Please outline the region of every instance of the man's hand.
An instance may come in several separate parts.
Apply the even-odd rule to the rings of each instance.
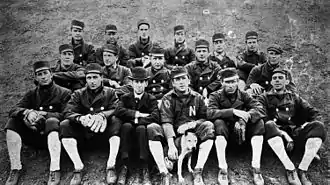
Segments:
[[[248,114],[248,112],[236,109],[233,109],[233,114],[240,118],[241,118],[247,123],[251,116],[249,112]]]
[[[26,118],[29,123],[32,124],[33,123],[37,120],[38,116],[38,112],[33,110],[28,113],[27,114]]]
[[[238,138],[238,143],[239,145],[243,143],[244,141],[245,143],[245,138],[246,126],[246,122],[244,120],[240,119],[240,120],[236,122],[234,127],[234,131],[236,134]]]
[[[78,120],[79,120],[81,124],[85,127],[90,127],[92,125],[91,118],[91,114],[88,114],[84,116],[80,116]]]
[[[93,126],[92,124],[91,131],[92,131],[96,133],[98,133],[101,129],[101,127],[103,127],[105,120],[106,120],[104,116],[100,113],[99,114],[93,115],[92,114],[92,119],[94,119],[95,120]]]
[[[137,118],[147,117],[151,114],[146,113],[142,113],[138,111],[136,111],[135,116]]]
[[[169,143],[168,141],[169,147],[168,152],[168,156],[170,160],[177,160],[178,158],[178,151],[174,143],[173,139],[173,137]]]
[[[252,90],[254,94],[259,95],[263,92],[264,88],[260,86],[260,85],[256,83],[252,83],[250,86],[250,87]]]
[[[281,133],[284,138],[287,142],[286,150],[290,152],[292,151],[294,147],[294,143],[292,138],[290,137],[288,133],[282,130],[281,129]]]
[[[144,69],[148,64],[150,64],[151,61],[149,56],[148,55],[144,55],[146,56],[142,57],[142,61]]]
[[[39,116],[40,115],[45,116],[47,115],[47,112],[43,111],[38,111]]]
[[[109,83],[111,87],[112,86],[116,88],[119,88],[120,86],[116,81],[112,80],[109,79]]]
[[[205,98],[209,97],[208,96],[208,92],[207,88],[204,88],[202,92],[202,96]]]

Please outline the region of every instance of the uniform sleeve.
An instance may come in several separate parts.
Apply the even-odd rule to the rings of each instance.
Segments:
[[[251,117],[250,123],[255,123],[261,119],[265,117],[265,114],[262,108],[262,107],[261,103],[257,101],[258,100],[252,98],[249,94],[245,93],[244,96],[244,103],[246,106],[248,112],[250,113]]]
[[[239,59],[239,61],[237,65],[237,68],[247,73],[249,73],[256,65],[249,63],[244,60],[244,56],[241,54],[239,54],[237,58]]]
[[[134,59],[137,58],[135,45],[133,44],[131,44],[128,49],[128,54],[130,59]]]
[[[296,105],[298,105],[297,107],[296,114],[300,116],[297,117],[301,120],[297,121],[298,125],[301,125],[305,123],[306,122],[316,121],[316,120],[320,121],[321,117],[320,113],[305,100],[298,95],[296,93]]]
[[[82,70],[78,71],[74,71],[60,72],[54,72],[53,74],[54,80],[59,79],[59,80],[72,81],[78,81],[82,79],[84,79],[84,77],[82,71]]]
[[[123,73],[124,77],[123,82],[124,85],[128,85],[131,84],[132,80],[131,82],[131,79],[128,77],[132,75],[131,70],[127,68],[124,69],[124,75]]]
[[[257,100],[260,104],[260,110],[259,108],[260,113],[264,115],[263,119],[266,123],[269,119],[269,117],[267,109],[268,109],[268,104],[267,97],[266,93],[263,93],[263,94],[257,97]]]
[[[249,88],[252,83],[256,83],[258,78],[260,78],[260,74],[259,69],[258,67],[254,67],[251,71],[246,82],[246,89]]]
[[[160,105],[160,110],[161,122],[162,124],[167,123],[173,124],[174,119],[173,106],[171,102],[171,97],[167,96],[165,96],[162,98],[161,107]]]
[[[120,46],[120,51],[119,55],[120,61],[120,65],[127,66],[127,63],[130,58],[128,53],[127,51],[124,47]]]
[[[104,65],[103,58],[103,53],[101,48],[100,48],[96,49],[96,50],[93,57],[92,61],[101,65]]]
[[[149,103],[150,107],[149,105],[149,111],[150,115],[149,116],[144,118],[140,118],[139,123],[140,124],[147,125],[153,123],[159,123],[159,114],[158,103],[155,97],[153,96],[149,96],[151,97],[149,101],[150,101]]]
[[[22,120],[24,116],[23,113],[26,109],[32,109],[31,103],[33,92],[34,91],[28,91],[23,97],[9,112],[9,116],[13,118],[22,118]]]
[[[166,67],[167,66],[172,64],[172,61],[170,59],[170,52],[169,48],[165,50],[164,54],[165,62]]]
[[[221,119],[228,119],[226,118],[232,119],[234,115],[233,114],[233,109],[231,108],[226,109],[222,109],[220,100],[221,99],[220,94],[221,93],[216,92],[212,93],[211,93],[209,97],[209,104],[207,108],[207,115],[208,119],[212,120]]]
[[[115,115],[119,118],[124,121],[131,121],[135,119],[135,116],[136,110],[131,109],[127,108],[126,107],[124,102],[127,101],[127,96],[121,96],[121,98],[115,111]]]
[[[190,58],[190,62],[197,60],[196,59],[195,53],[193,49],[190,49],[189,58]]]
[[[214,70],[215,71],[212,76],[210,80],[212,82],[207,86],[208,92],[213,92],[217,90],[217,89],[221,87],[221,80],[217,77],[219,76],[219,72],[221,69],[221,68],[217,63],[216,66]]]
[[[64,117],[65,119],[69,119],[71,121],[75,121],[77,117],[82,115],[83,114],[79,113],[80,111],[80,107],[79,107],[81,100],[81,96],[80,91],[76,91],[71,95],[70,99],[67,104],[64,110]]]

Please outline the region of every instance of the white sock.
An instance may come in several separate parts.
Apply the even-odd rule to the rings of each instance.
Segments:
[[[314,158],[316,156],[317,152],[321,146],[322,142],[321,138],[308,138],[305,145],[305,152],[301,162],[298,168],[302,170],[307,171],[309,166]]]
[[[195,167],[195,169],[199,168],[203,169],[204,166],[208,158],[208,157],[213,145],[213,140],[209,140],[211,139],[207,140],[200,144],[199,149],[197,163]]]
[[[215,142],[216,149],[218,160],[218,164],[219,168],[223,169],[227,169],[228,167],[226,160],[226,150],[227,142],[224,136],[217,136]]]
[[[59,135],[57,131],[50,132],[47,138],[48,142],[48,148],[50,155],[50,160],[51,158],[50,165],[50,171],[53,171],[60,170],[60,165],[61,147],[61,143],[59,139]]]
[[[152,155],[156,163],[160,173],[168,173],[168,171],[165,164],[164,157],[164,153],[162,145],[160,141],[153,141],[149,140],[149,148]]]
[[[292,162],[288,156],[285,150],[283,141],[281,137],[277,136],[268,140],[268,143],[274,152],[287,170],[294,170],[295,168],[294,164]]]
[[[111,168],[115,167],[117,155],[119,150],[120,142],[120,137],[116,136],[112,136],[109,140],[110,149],[109,153],[109,157],[107,163],[107,168]]]
[[[15,132],[11,130],[7,130],[6,138],[8,151],[9,157],[10,158],[11,170],[18,169],[18,170],[22,169],[21,158],[21,151],[22,143],[21,138],[18,133]]]
[[[84,164],[83,164],[78,152],[77,143],[77,141],[75,139],[71,138],[64,138],[63,140],[62,138],[62,143],[65,149],[68,154],[74,165],[75,170],[82,170],[84,168]]]
[[[252,161],[251,166],[254,168],[260,168],[260,163],[262,151],[263,141],[263,136],[255,136],[251,138],[252,154]]]

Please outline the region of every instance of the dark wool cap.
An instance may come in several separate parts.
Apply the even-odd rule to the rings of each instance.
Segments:
[[[253,31],[248,31],[245,36],[246,41],[248,39],[258,39],[258,35],[257,32]]]
[[[33,65],[33,69],[35,73],[40,71],[43,70],[48,70],[50,69],[50,65],[48,61],[36,61]]]
[[[176,67],[172,68],[170,76],[171,78],[172,79],[176,77],[184,75],[188,75],[187,70],[182,66],[174,66]]]
[[[148,80],[149,78],[149,76],[147,74],[147,70],[145,68],[141,67],[136,67],[131,70],[132,72],[132,76],[129,76],[130,79],[135,80]]]
[[[195,45],[195,49],[198,48],[209,48],[209,42],[208,41],[203,39],[200,39],[196,41]]]
[[[80,29],[84,29],[85,24],[84,26],[84,24],[85,23],[77,20],[72,20],[71,25],[71,27],[75,27]]]
[[[150,54],[164,54],[165,52],[164,48],[163,48],[158,44],[154,44],[151,49]]]
[[[273,51],[277,53],[278,54],[282,54],[283,52],[282,48],[280,48],[282,47],[276,44],[274,44],[272,45],[267,48],[267,51]]]
[[[118,55],[118,49],[116,45],[112,44],[106,44],[102,47],[102,51],[104,52],[108,52],[112,53],[116,55]]]
[[[272,73],[272,75],[277,74],[275,73],[280,73],[285,75],[286,77],[288,73],[288,70],[287,70],[283,68],[279,67],[275,69],[274,69]]]
[[[117,28],[116,25],[110,24],[108,25],[106,25],[105,31],[117,32]]]
[[[73,46],[70,44],[63,44],[59,46],[59,53],[71,51],[69,52],[73,52]]]
[[[183,25],[178,25],[174,27],[174,33],[178,31],[184,31],[185,29]]]
[[[85,69],[85,73],[86,75],[90,73],[93,73],[102,74],[102,66],[96,63],[91,63],[87,65]]]
[[[137,24],[137,28],[139,28],[140,25],[144,24],[148,25],[149,29],[150,28],[150,24],[149,23],[146,19],[142,19],[140,20],[139,20]]]
[[[225,35],[222,33],[216,33],[212,36],[212,40],[214,43],[214,41],[218,40],[222,39],[221,40],[225,39]]]
[[[220,75],[221,79],[223,79],[231,77],[238,75],[237,70],[234,68],[226,68],[220,71]]]

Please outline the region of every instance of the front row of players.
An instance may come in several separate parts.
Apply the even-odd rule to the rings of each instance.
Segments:
[[[99,143],[105,142],[109,147],[109,156],[106,167],[106,180],[108,184],[125,184],[126,178],[129,168],[129,154],[135,142],[139,149],[138,157],[142,168],[141,173],[140,184],[151,184],[147,165],[151,160],[147,157],[150,152],[161,174],[161,184],[169,185],[171,176],[167,168],[166,159],[177,160],[179,147],[175,141],[188,130],[193,130],[199,139],[197,163],[193,171],[194,185],[204,184],[202,172],[214,142],[216,149],[219,169],[218,178],[218,184],[223,185],[228,184],[229,180],[226,158],[226,147],[231,138],[236,138],[237,142],[251,142],[252,150],[252,168],[254,184],[259,185],[265,184],[260,169],[260,161],[263,142],[266,141],[285,167],[289,184],[302,185],[312,184],[305,174],[309,166],[315,156],[326,136],[324,124],[320,122],[317,111],[296,94],[286,89],[288,82],[287,71],[282,69],[274,69],[270,82],[273,88],[255,99],[238,88],[239,78],[235,69],[231,68],[224,69],[220,74],[221,89],[210,94],[208,105],[205,104],[204,97],[190,88],[190,77],[184,67],[175,67],[171,70],[170,77],[173,89],[164,95],[159,106],[156,97],[144,91],[150,78],[148,72],[142,67],[133,68],[129,78],[132,82],[133,90],[121,96],[119,100],[114,89],[103,85],[103,69],[97,64],[87,64],[85,72],[86,87],[75,91],[70,97],[70,91],[53,83],[53,75],[48,62],[40,61],[33,64],[37,87],[26,93],[21,101],[10,112],[10,118],[6,125],[7,143],[9,154],[11,170],[5,185],[14,185],[18,183],[22,168],[20,155],[22,142],[39,147],[47,147],[50,154],[50,171],[48,185],[57,185],[60,181],[60,165],[61,143],[72,161],[75,169],[70,184],[75,185],[82,183],[82,173],[84,166],[77,149],[93,139]],[[287,154],[286,149],[292,149],[295,144],[304,144],[304,154],[297,171]],[[117,172],[116,167],[117,156],[122,165]]]

